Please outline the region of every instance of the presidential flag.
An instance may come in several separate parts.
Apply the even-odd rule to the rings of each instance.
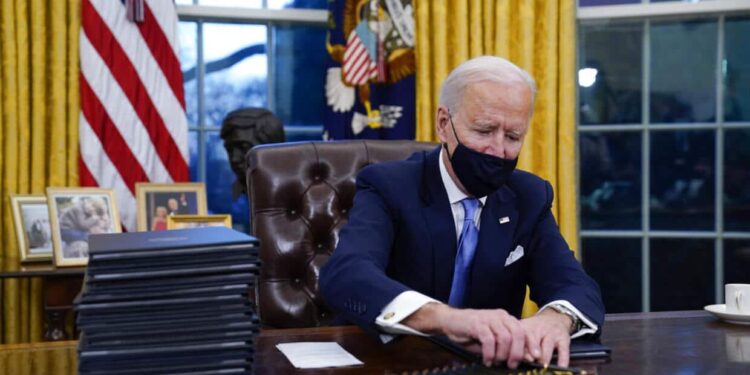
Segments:
[[[80,146],[79,169],[81,186],[95,186],[114,189],[120,210],[122,224],[127,230],[134,231],[136,227],[135,183],[144,181],[164,183],[188,181],[189,177],[188,162],[188,132],[181,73],[177,48],[177,32],[178,20],[173,0],[81,0],[82,13],[80,39],[80,93],[81,105],[79,142]]]
[[[325,90],[326,94],[326,106],[324,116],[324,139],[374,138],[379,139],[415,139],[415,89],[414,24],[412,0],[335,0],[329,4],[329,29],[326,44],[328,55]]]

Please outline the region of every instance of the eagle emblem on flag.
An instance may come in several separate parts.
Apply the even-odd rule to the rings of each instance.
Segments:
[[[414,123],[413,108],[408,108],[411,118],[404,119],[405,106],[414,107],[413,76],[415,72],[414,39],[415,31],[412,0],[345,0],[333,5],[329,14],[329,31],[326,43],[327,51],[333,63],[327,68],[325,88],[327,109],[334,113],[346,114],[347,134],[356,137],[367,129],[395,128],[408,119],[408,124],[404,124],[405,129],[381,138],[412,138]],[[412,79],[404,84],[410,86],[407,90],[392,88],[408,77]],[[331,124],[326,124],[328,134]],[[342,138],[333,135],[328,138]]]

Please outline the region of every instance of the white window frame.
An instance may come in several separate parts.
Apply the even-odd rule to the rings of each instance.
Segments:
[[[198,132],[198,181],[206,181],[206,145],[207,133],[217,132],[221,129],[215,124],[205,124],[205,97],[204,93],[205,63],[203,59],[202,29],[203,22],[227,22],[260,25],[265,25],[267,29],[266,51],[267,59],[267,105],[273,112],[275,107],[274,98],[274,59],[273,26],[281,23],[287,25],[311,25],[326,26],[328,19],[328,11],[317,9],[267,9],[211,6],[203,5],[176,5],[179,21],[196,22],[197,26],[196,35],[197,41],[197,65],[196,78],[198,94],[197,100],[198,124],[190,124],[189,130]],[[286,126],[287,130],[302,132],[313,131],[322,132],[322,128],[313,128],[298,126]],[[263,0],[263,7],[267,7],[267,2]]]
[[[724,303],[724,239],[750,239],[750,232],[724,232],[723,221],[724,131],[728,129],[750,129],[750,122],[739,122],[725,123],[723,111],[723,86],[721,76],[721,68],[724,55],[725,17],[750,14],[750,0],[718,0],[689,3],[679,1],[658,3],[648,3],[644,0],[638,4],[577,7],[577,26],[605,24],[611,21],[640,21],[644,24],[643,28],[642,124],[582,125],[577,121],[577,134],[589,132],[639,131],[642,136],[641,174],[642,186],[641,209],[642,221],[640,230],[581,230],[579,223],[578,249],[584,238],[641,238],[641,304],[643,313],[651,311],[650,239],[713,239],[715,248],[714,257],[714,285],[715,303]],[[703,124],[689,123],[661,124],[657,128],[650,126],[649,112],[650,62],[650,25],[652,20],[686,20],[706,17],[718,20],[716,99],[716,122]],[[715,228],[711,231],[680,230],[674,231],[650,230],[650,134],[655,131],[670,130],[697,130],[701,129],[715,130]],[[577,171],[577,186],[580,186],[580,167]],[[579,220],[581,210],[579,201]]]

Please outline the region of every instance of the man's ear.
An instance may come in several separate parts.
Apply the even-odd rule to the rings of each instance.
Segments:
[[[437,111],[436,118],[436,129],[440,142],[443,143],[447,142],[448,133],[449,125],[450,127],[447,108],[440,106]]]

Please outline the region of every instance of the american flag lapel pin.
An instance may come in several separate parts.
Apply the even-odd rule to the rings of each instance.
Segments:
[[[507,216],[500,218],[499,221],[500,224],[504,224],[510,222],[510,220],[508,216]]]

